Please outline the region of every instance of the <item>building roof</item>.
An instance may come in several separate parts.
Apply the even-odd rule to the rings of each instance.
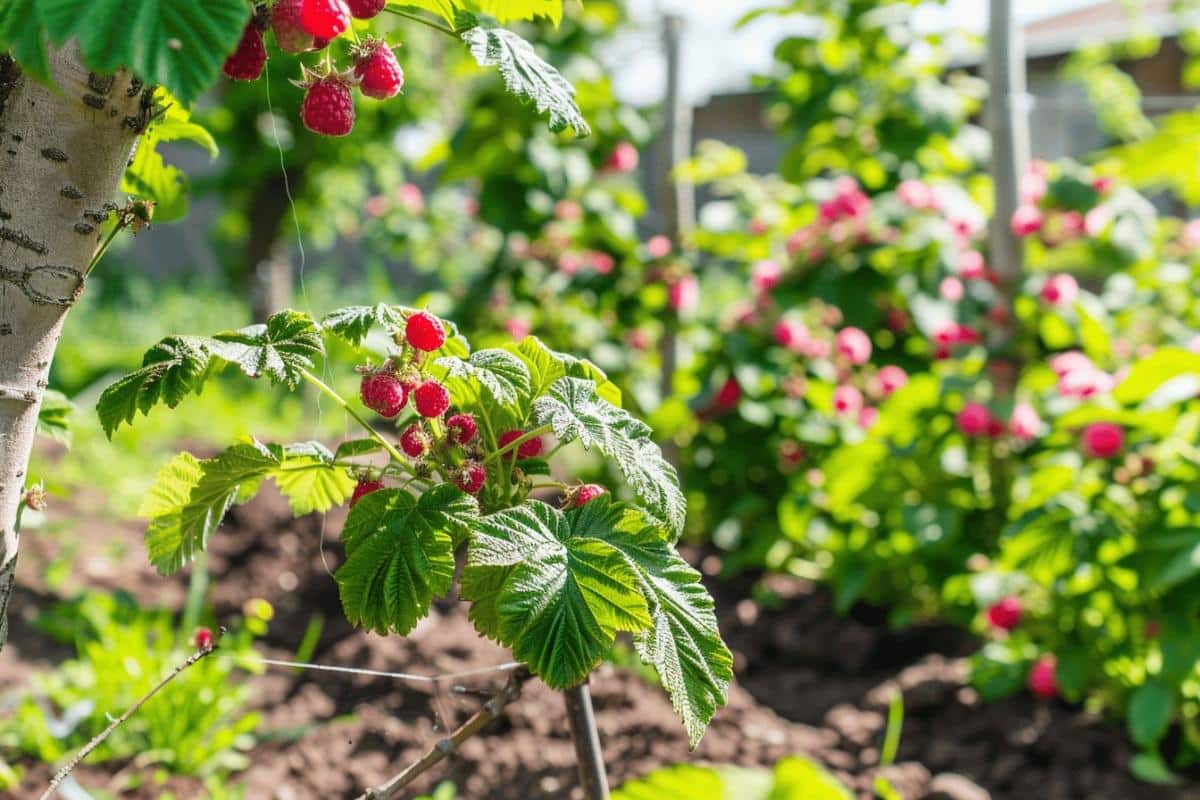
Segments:
[[[1126,39],[1133,31],[1143,29],[1161,36],[1169,36],[1178,32],[1179,24],[1170,9],[1170,0],[1145,0],[1139,13],[1132,15],[1126,6],[1117,0],[1104,0],[1098,3],[1037,20],[1024,26],[1027,56],[1032,58],[1057,55],[1074,51],[1082,45],[1095,42],[1114,42]]]

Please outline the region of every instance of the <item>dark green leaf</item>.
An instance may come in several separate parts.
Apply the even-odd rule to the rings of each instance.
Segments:
[[[122,378],[104,390],[98,402],[97,409],[104,431],[110,438],[120,423],[131,423],[137,411],[146,414],[159,402],[173,408],[190,392],[198,389],[208,367],[211,355],[204,339],[197,337],[169,337],[151,348],[145,355],[142,368]]]
[[[1130,697],[1128,709],[1128,727],[1131,738],[1144,749],[1153,749],[1165,733],[1174,712],[1174,693],[1171,687],[1155,679],[1151,679],[1136,689]]]
[[[252,325],[238,330],[217,334],[211,347],[215,354],[239,367],[247,376],[255,378],[267,375],[275,381],[294,389],[301,378],[302,372],[313,367],[315,358],[324,352],[320,330],[307,313],[290,310],[285,310],[272,315],[265,324]]]

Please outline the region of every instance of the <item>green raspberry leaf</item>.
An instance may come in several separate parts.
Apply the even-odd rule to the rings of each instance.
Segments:
[[[575,99],[575,88],[556,69],[536,54],[532,45],[514,32],[481,22],[479,25],[460,32],[461,39],[467,44],[472,56],[480,66],[498,68],[508,91],[533,103],[540,113],[549,112],[550,128],[557,133],[571,127],[579,137],[588,136],[591,131]]]
[[[132,423],[137,411],[147,415],[152,407],[162,403],[173,409],[192,391],[198,391],[209,368],[211,354],[203,337],[173,336],[159,342],[144,355],[142,368],[125,376],[105,389],[98,401],[97,410],[104,431],[110,439],[121,423]]]
[[[334,455],[320,442],[308,442],[286,446],[282,451],[281,463],[267,473],[288,500],[293,513],[298,516],[316,512],[324,512],[347,501],[353,492],[355,482],[345,469],[334,465]]]
[[[342,535],[347,558],[335,574],[345,614],[352,623],[382,634],[393,632],[404,636],[428,613],[432,599],[450,590],[454,574],[454,541],[476,517],[478,509],[474,499],[452,486],[441,485],[423,493],[418,499],[399,489],[384,489],[363,496],[349,513]]]
[[[521,360],[506,350],[496,349],[485,349],[473,353],[466,359],[451,356],[438,359],[435,363],[446,371],[446,385],[457,402],[483,399],[477,389],[481,385],[498,404],[513,408],[530,395],[531,381],[529,370]]]
[[[265,324],[252,325],[238,330],[217,334],[210,345],[215,354],[236,365],[249,377],[256,378],[267,375],[275,382],[294,388],[299,382],[304,371],[313,368],[315,358],[325,353],[320,330],[307,313],[290,310],[285,310],[272,315]]]
[[[533,407],[533,418],[538,425],[550,424],[561,442],[579,441],[586,449],[594,448],[614,459],[627,481],[653,515],[664,522],[676,538],[682,532],[686,517],[686,502],[675,469],[665,460],[659,447],[651,439],[651,429],[624,410],[597,396],[595,381],[565,376],[555,382],[547,395],[536,400]]]
[[[39,5],[45,0],[7,0],[0,4],[0,53],[8,51],[26,74],[44,83],[52,81],[46,46],[46,35],[43,27],[33,22]]]
[[[604,538],[613,536],[621,515],[589,512],[587,508],[566,514],[538,500],[474,520],[468,563],[462,581],[462,597],[475,602],[471,617],[480,631],[512,648],[514,656],[525,663],[552,688],[561,689],[580,684],[608,651],[618,630],[638,632],[652,626],[647,603],[638,585],[638,577],[626,558]]]
[[[177,0],[34,0],[38,18],[54,44],[61,45],[73,38],[77,39],[85,62],[90,68],[99,72],[111,72],[124,66],[147,82],[165,86],[185,104],[189,104],[216,81],[224,59],[234,50],[250,15],[251,4],[243,0],[205,0],[201,2],[181,2]],[[26,26],[39,29],[30,15],[24,18]]]
[[[69,446],[72,439],[71,435],[70,418],[76,407],[67,396],[61,392],[47,388],[43,395],[39,411],[36,430],[37,435],[44,436]]]
[[[383,303],[372,306],[351,306],[335,310],[326,315],[321,322],[322,328],[356,346],[361,345],[373,327],[378,326],[390,335],[404,329],[404,319],[400,308]]]

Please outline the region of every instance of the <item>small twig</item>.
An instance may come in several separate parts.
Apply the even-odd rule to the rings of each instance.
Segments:
[[[458,38],[460,34],[455,30],[428,19],[420,15],[390,6],[386,6],[384,10],[395,15],[417,22],[447,35]]]
[[[418,760],[384,783],[361,794],[356,800],[391,800],[397,796],[400,790],[412,783],[419,776],[454,752],[465,741],[479,732],[502,713],[505,707],[519,696],[523,684],[529,677],[528,670],[520,669],[512,674],[504,688],[485,703],[483,707],[447,737],[439,740]]]
[[[72,770],[77,766],[114,732],[113,731],[133,715],[150,699],[165,686],[189,668],[216,650],[214,645],[197,651],[161,680],[123,713],[112,721],[105,729],[94,737],[66,764],[55,774],[45,792],[40,796],[40,800],[50,800],[55,791]]]

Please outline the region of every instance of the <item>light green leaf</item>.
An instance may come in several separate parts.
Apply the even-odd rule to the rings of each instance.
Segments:
[[[393,632],[407,635],[427,613],[432,599],[448,591],[454,581],[454,538],[474,520],[478,511],[474,499],[452,486],[442,485],[423,493],[419,499],[399,489],[385,489],[363,496],[349,513],[342,535],[346,550],[346,562],[335,573],[344,610],[350,622],[383,634]]]
[[[404,328],[404,319],[399,307],[380,303],[374,306],[354,306],[338,309],[325,316],[321,322],[321,327],[356,346],[361,344],[373,326],[380,326],[390,335]]]
[[[217,334],[209,345],[214,354],[238,366],[247,376],[255,378],[267,375],[274,381],[293,388],[300,382],[302,372],[313,367],[315,357],[322,355],[324,351],[320,330],[307,313],[290,310],[285,310],[272,315],[265,324],[252,325],[238,330]]]
[[[451,0],[389,0],[389,5],[401,8],[413,8],[428,11],[442,17],[448,24],[454,26],[459,7]]]
[[[207,369],[211,355],[202,337],[175,336],[162,340],[144,355],[142,368],[120,379],[104,390],[97,404],[97,411],[105,433],[110,437],[121,423],[131,423],[137,411],[147,415],[152,407],[161,403],[173,408],[190,392],[199,388]]]
[[[471,617],[481,632],[511,647],[515,657],[525,663],[552,688],[564,689],[581,683],[609,650],[617,630],[640,631],[652,625],[646,600],[638,586],[638,578],[627,559],[602,537],[612,535],[621,515],[583,508],[567,515],[540,501],[528,501],[522,505],[484,517],[474,522],[468,562],[462,581],[462,596],[482,606]]]
[[[468,46],[472,56],[481,67],[497,67],[509,92],[532,102],[540,113],[549,112],[550,128],[556,132],[572,128],[578,136],[590,135],[590,129],[575,100],[575,89],[556,69],[536,54],[532,45],[510,30],[482,25],[461,32],[461,37]]]
[[[1149,356],[1134,363],[1125,378],[1115,389],[1113,393],[1116,400],[1124,404],[1138,403],[1146,399],[1167,382],[1187,376],[1200,376],[1200,354],[1177,348],[1160,348]]]
[[[148,134],[139,142],[135,154],[122,177],[121,192],[155,202],[154,222],[171,222],[185,217],[188,210],[188,183],[186,175],[176,167],[165,163],[157,147],[158,139]]]
[[[536,400],[533,409],[534,420],[539,425],[551,424],[557,438],[563,442],[580,441],[585,448],[594,448],[614,459],[629,484],[644,502],[651,513],[665,522],[676,537],[682,532],[686,516],[686,503],[675,469],[663,458],[660,448],[650,439],[651,429],[627,412],[598,397],[594,381],[566,376],[555,382],[547,395]]]
[[[468,0],[464,5],[471,10],[494,17],[502,23],[517,20],[532,20],[538,17],[546,17],[556,25],[560,24],[563,13],[563,0]]]
[[[281,492],[289,501],[293,513],[298,516],[315,512],[324,512],[347,501],[352,494],[355,484],[345,468],[334,466],[334,455],[320,443],[311,442],[284,447],[282,463],[268,472],[267,476],[274,480]]]
[[[36,431],[38,435],[53,439],[69,446],[71,442],[70,418],[75,408],[74,404],[61,392],[47,388],[43,395],[39,411]]]
[[[514,407],[524,398],[528,398],[530,393],[530,372],[524,363],[510,352],[499,349],[486,349],[472,353],[467,360],[452,356],[440,358],[434,363],[446,370],[446,384],[456,401],[480,398],[477,385],[482,386],[495,401],[505,406]]]

